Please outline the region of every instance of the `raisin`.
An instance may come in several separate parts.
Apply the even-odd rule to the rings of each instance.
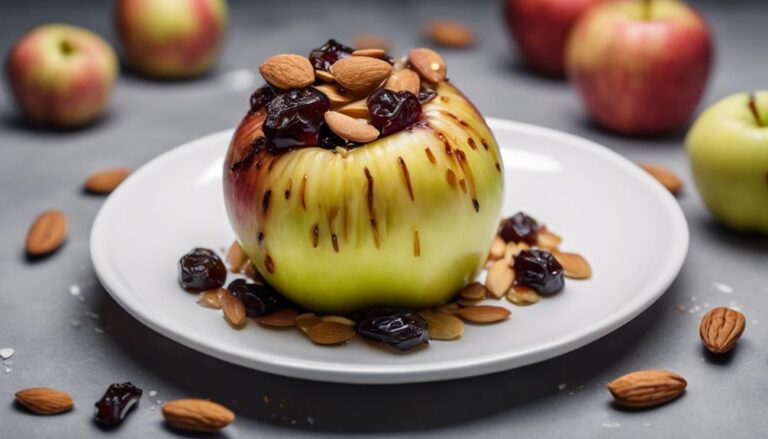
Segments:
[[[515,278],[517,283],[527,286],[542,294],[552,294],[561,290],[564,286],[564,271],[561,265],[550,252],[536,249],[530,250],[523,250],[514,256],[514,262],[513,267],[515,271]]]
[[[409,350],[423,344],[429,343],[429,332],[428,323],[414,311],[406,309],[382,307],[369,310],[360,321],[357,326],[357,332],[363,337],[403,351]]]
[[[226,267],[219,257],[211,250],[203,248],[195,248],[180,258],[179,265],[179,281],[182,287],[188,291],[197,292],[220,287],[225,284],[227,273]]]
[[[415,95],[408,91],[401,91],[397,92],[382,88],[369,95],[367,103],[371,117],[371,123],[380,131],[382,136],[390,135],[404,129],[418,120],[421,114],[421,105]]]
[[[273,150],[286,148],[318,145],[320,132],[324,121],[324,113],[330,109],[330,101],[325,94],[312,87],[291,90],[274,98],[267,106],[267,115],[263,125],[263,131],[267,139],[267,146]]]
[[[95,421],[98,425],[104,428],[114,428],[121,424],[134,407],[136,407],[142,395],[142,390],[129,382],[126,382],[121,384],[117,383],[110,385],[101,399],[95,403],[96,410]]]
[[[511,217],[503,220],[498,233],[505,242],[524,242],[530,245],[534,245],[537,241],[539,230],[539,226],[536,220],[522,212],[519,212]]]

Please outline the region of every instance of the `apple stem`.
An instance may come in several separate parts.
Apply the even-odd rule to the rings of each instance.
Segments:
[[[649,21],[651,20],[652,16],[652,0],[644,0],[643,5],[643,12],[644,20]]]
[[[748,105],[751,112],[756,122],[759,127],[763,127],[765,126],[762,121],[761,117],[756,104],[756,97],[754,93],[750,93],[749,98]]]

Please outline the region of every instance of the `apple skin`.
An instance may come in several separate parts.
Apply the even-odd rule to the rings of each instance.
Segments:
[[[35,125],[65,129],[82,126],[99,117],[104,111],[118,74],[117,58],[112,48],[99,36],[87,30],[64,24],[48,24],[37,27],[22,37],[11,51],[6,61],[6,71],[9,84],[19,110],[28,121]]]
[[[181,79],[199,76],[208,71],[217,59],[228,26],[228,12],[226,0],[119,0],[116,7],[115,16],[118,33],[127,62],[140,73],[162,79]]]
[[[264,107],[248,113],[236,130],[224,162],[224,199],[231,223],[240,244],[260,274],[283,295],[311,311],[343,313],[377,305],[425,308],[447,301],[476,276],[482,268],[498,225],[503,191],[503,167],[496,141],[481,115],[465,97],[449,83],[440,82],[436,97],[422,106],[422,120],[407,129],[341,153],[317,147],[303,147],[273,155],[253,142],[263,136]]]
[[[544,75],[554,77],[564,77],[565,69],[565,47],[569,33],[577,19],[588,9],[607,0],[505,0],[504,5],[504,13],[507,25],[513,40],[528,65],[537,72]]]
[[[667,134],[679,130],[687,124],[705,89],[713,56],[713,47],[710,29],[701,16],[688,6],[676,0],[627,0],[605,3],[592,9],[579,19],[570,36],[567,48],[567,65],[568,75],[594,119],[608,130],[627,135],[652,136]]]
[[[736,230],[768,233],[768,90],[754,93],[759,122],[749,107],[750,95],[745,93],[732,95],[723,99],[706,109],[690,129],[685,140],[686,149],[697,187],[702,198],[713,215],[724,224]]]

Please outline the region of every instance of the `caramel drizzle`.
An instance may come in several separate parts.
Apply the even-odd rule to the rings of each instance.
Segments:
[[[374,180],[368,168],[364,166],[364,171],[366,178],[368,182],[367,193],[367,199],[370,219],[370,223],[372,228],[373,236],[376,248],[380,248],[380,239],[378,227],[377,222],[375,216],[375,212],[373,204],[374,198]]]
[[[262,211],[264,215],[266,215],[269,207],[272,190],[268,190],[264,192],[262,202]]]
[[[292,186],[292,179],[290,178],[289,177],[288,182],[285,191],[284,195],[286,200],[290,198]]]
[[[339,248],[338,244],[337,235],[334,233],[332,233],[331,236],[332,243],[334,251],[337,253],[339,252]]]
[[[404,180],[408,190],[410,198],[413,202],[414,198],[414,194],[411,183],[408,169],[404,160],[402,157],[398,157],[398,161],[400,165],[403,174]]]
[[[456,157],[459,164],[467,180],[472,198],[473,206],[476,212],[479,211],[479,202],[477,196],[476,187],[472,171],[467,162],[466,154],[463,150],[457,149],[456,152]]]
[[[437,131],[437,135],[439,140],[443,142],[446,154],[450,156],[452,154],[452,150],[450,144],[447,139],[445,135],[445,134],[440,131]]]
[[[414,249],[413,247],[415,257],[419,257],[421,253],[421,249],[419,235],[418,229],[414,229]]]
[[[466,180],[462,178],[462,179],[459,180],[459,185],[464,193],[468,192],[467,191],[467,187]]]
[[[450,186],[455,188],[457,184],[457,177],[455,173],[452,169],[448,168],[446,174],[447,182],[448,182]]]
[[[495,166],[496,168],[499,173],[501,173],[501,167],[499,163],[497,162],[496,161]]]
[[[434,155],[429,147],[427,147],[426,149],[425,147],[425,152],[429,161],[434,164],[436,163],[436,159]]]
[[[475,140],[471,137],[468,138],[468,143],[470,147],[474,150],[478,149],[477,148],[477,146]]]
[[[481,139],[481,143],[486,151],[487,149],[488,151],[489,147],[487,141],[485,139]]]
[[[318,224],[313,225],[312,234],[312,239],[313,247],[317,249],[319,242],[319,229]]]
[[[304,210],[306,210],[305,194],[307,181],[308,178],[306,174],[303,177],[300,188],[300,194],[301,204]]]

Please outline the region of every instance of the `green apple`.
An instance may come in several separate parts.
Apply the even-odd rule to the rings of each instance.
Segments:
[[[685,142],[695,181],[701,195],[709,210],[725,225],[738,230],[768,232],[768,91],[761,91],[750,94],[743,93],[730,96],[709,107],[696,121],[687,135]]]

